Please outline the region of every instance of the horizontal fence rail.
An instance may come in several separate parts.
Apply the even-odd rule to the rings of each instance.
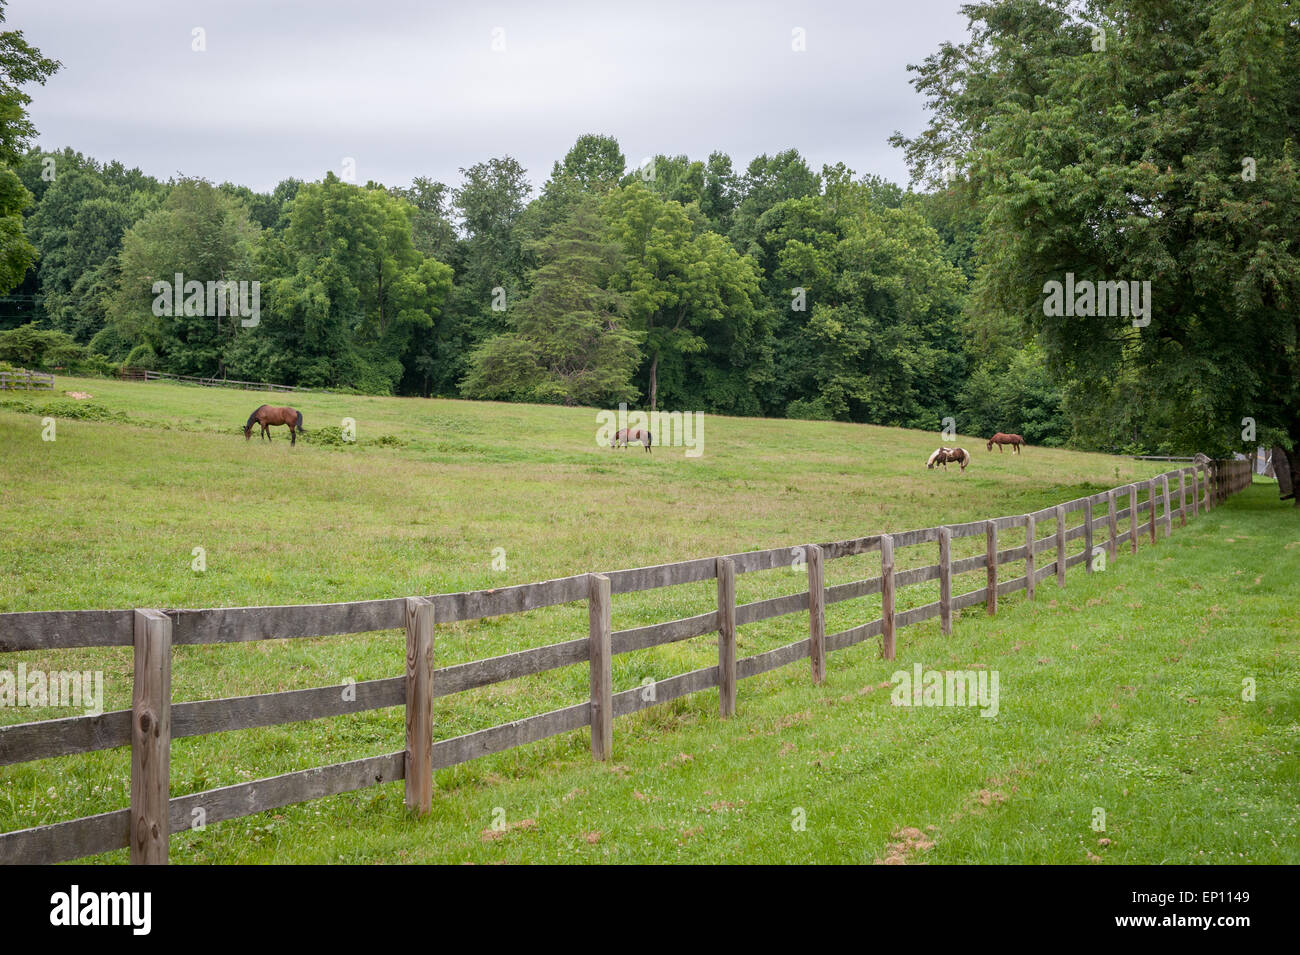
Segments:
[[[0,391],[11,390],[53,390],[55,378],[52,374],[22,370],[14,371],[0,371]]]
[[[57,611],[0,614],[0,652],[118,646],[135,648],[133,709],[0,727],[0,766],[125,746],[131,751],[131,806],[126,809],[0,834],[0,863],[53,863],[129,847],[132,862],[166,862],[169,831],[187,828],[198,811],[211,823],[398,780],[405,781],[407,807],[424,814],[431,808],[432,771],[590,726],[593,758],[610,758],[614,718],[717,687],[721,717],[735,715],[737,682],[808,658],[814,683],[825,677],[825,654],[879,637],[884,658],[895,657],[897,629],[938,617],[942,634],[951,634],[953,614],[981,603],[994,615],[999,598],[1024,589],[1032,600],[1038,584],[1053,576],[1064,587],[1067,568],[1117,556],[1120,546],[1163,536],[1251,484],[1250,462],[1210,461],[1025,514],[826,543],[799,545],[462,593],[314,605],[187,610]],[[408,640],[406,675],[339,686],[179,703],[170,700],[173,646],[343,635],[404,628]],[[406,749],[177,797],[168,796],[170,740],[402,706],[406,709]],[[585,662],[590,670],[591,700],[435,743],[432,738],[434,699]],[[589,633],[577,639],[441,668],[434,667],[435,626],[580,602],[589,607]],[[610,597],[706,580],[717,581],[717,610],[673,621],[614,631],[610,624]],[[716,633],[718,664],[620,692],[612,692],[612,657]],[[795,613],[808,613],[808,636],[771,650],[736,659],[736,628]],[[736,605],[735,574],[801,566],[807,571],[808,586],[800,592]],[[835,633],[825,633],[826,605],[880,593],[881,617]],[[880,576],[826,586],[825,561],[879,553]],[[940,600],[897,612],[896,589],[938,579]],[[900,548],[934,545],[939,563],[896,571],[895,554]],[[984,553],[953,559],[953,539],[984,536]],[[953,596],[952,578],[983,570],[985,585]],[[1023,545],[999,548],[999,534],[1014,529],[1027,534]],[[1024,575],[1000,580],[999,567],[1024,561]],[[1051,521],[1052,533],[1039,537],[1038,524]],[[1068,516],[1081,512],[1082,522],[1068,526]]]
[[[161,372],[145,369],[133,369],[123,369],[122,377],[132,380],[152,381],[157,380],[174,381],[216,387],[225,387],[248,390],[279,392],[288,392],[311,391],[315,389],[267,382],[254,382],[211,377],[190,376]]]

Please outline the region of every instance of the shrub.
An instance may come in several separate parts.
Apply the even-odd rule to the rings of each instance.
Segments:
[[[33,322],[0,333],[0,359],[33,369],[69,365],[85,359],[87,349],[75,342],[71,335],[60,331],[38,328]]]
[[[124,363],[124,367],[137,368],[148,370],[157,370],[157,357],[152,347],[146,343],[142,343],[131,350]]]
[[[786,411],[786,417],[792,419],[827,421],[833,420],[833,415],[825,406],[824,402],[820,398],[809,400],[796,399],[788,404]]]
[[[0,406],[7,410],[19,413],[79,420],[102,421],[129,421],[128,416],[122,411],[91,402],[59,397],[43,401],[28,399],[0,399]]]

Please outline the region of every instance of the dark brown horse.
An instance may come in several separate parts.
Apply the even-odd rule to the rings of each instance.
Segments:
[[[999,432],[992,437],[988,441],[986,450],[991,451],[994,444],[998,444],[1000,454],[1003,445],[1008,444],[1013,446],[1013,453],[1020,453],[1022,448],[1026,443],[1024,438],[1017,434],[1008,434]]]
[[[651,432],[643,428],[625,428],[618,431],[614,437],[610,447],[627,447],[630,441],[640,441],[644,446],[646,452],[650,453],[653,438]]]
[[[969,452],[962,448],[953,448],[939,447],[930,457],[927,462],[927,469],[932,469],[938,464],[942,464],[946,471],[946,464],[950,462],[959,463],[963,473],[971,459]]]
[[[269,427],[276,425],[288,425],[290,432],[292,445],[296,445],[296,434],[303,433],[303,418],[302,413],[290,407],[262,405],[251,414],[244,429],[246,440],[250,438],[254,424],[261,425],[261,437],[270,441]]]

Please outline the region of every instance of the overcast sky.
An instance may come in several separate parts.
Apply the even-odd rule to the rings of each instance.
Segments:
[[[31,87],[31,114],[43,148],[73,147],[100,160],[116,159],[163,179],[179,174],[240,183],[264,192],[289,175],[312,181],[354,159],[357,180],[403,186],[420,174],[455,185],[460,167],[507,153],[520,161],[538,185],[581,133],[615,135],[631,167],[655,152],[703,159],[716,148],[729,153],[740,171],[754,155],[797,147],[815,169],[835,161],[906,184],[906,167],[886,139],[895,129],[914,134],[924,124],[923,99],[911,88],[906,67],[965,34],[958,0],[868,0],[854,3],[726,2],[408,2],[404,0],[171,0],[10,0],[6,24],[64,66],[44,87]],[[804,31],[806,50],[792,50],[795,28]],[[203,52],[194,51],[196,29],[202,30]]]

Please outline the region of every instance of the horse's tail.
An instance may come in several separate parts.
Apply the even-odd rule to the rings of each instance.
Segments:
[[[299,433],[303,433],[303,416],[300,410],[297,413],[297,429]]]
[[[257,408],[250,416],[246,423],[245,430],[251,428],[260,412],[267,406],[263,405]]]

